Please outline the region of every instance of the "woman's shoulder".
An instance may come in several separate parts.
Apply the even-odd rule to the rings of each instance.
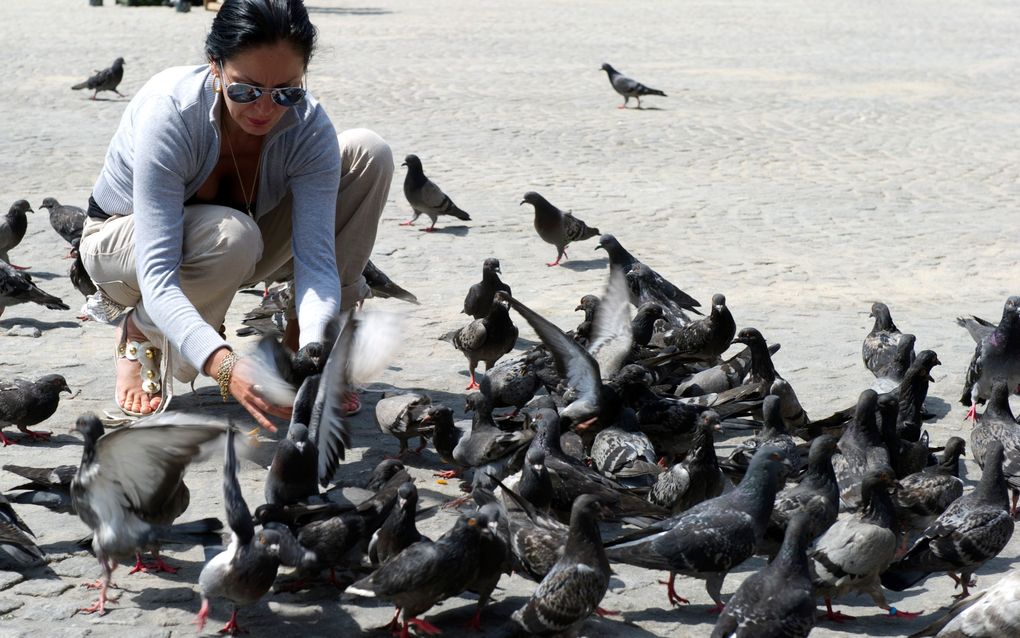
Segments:
[[[193,107],[202,105],[207,86],[210,81],[210,72],[207,64],[199,65],[172,67],[164,70],[151,77],[136,95],[134,101],[146,101],[152,98],[164,98],[176,104],[179,110],[184,111]]]

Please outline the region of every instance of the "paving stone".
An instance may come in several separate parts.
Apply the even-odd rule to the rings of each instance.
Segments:
[[[21,583],[12,589],[11,591],[20,595],[36,597],[55,597],[74,587],[72,583],[57,579],[32,579]]]
[[[23,581],[25,577],[21,574],[16,572],[4,571],[0,571],[0,590],[5,590]]]

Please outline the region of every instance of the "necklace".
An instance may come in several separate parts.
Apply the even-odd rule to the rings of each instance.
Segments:
[[[223,136],[227,139],[228,147],[237,174],[243,197],[245,198],[245,207],[249,215],[253,217],[252,202],[256,193],[256,187],[258,180],[262,156],[261,147],[260,149],[257,163],[252,183],[251,193],[249,194],[245,187],[234,152],[229,134],[224,131]]]

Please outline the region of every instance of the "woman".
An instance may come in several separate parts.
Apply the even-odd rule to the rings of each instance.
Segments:
[[[116,400],[129,415],[143,415],[158,409],[164,389],[159,382],[164,338],[173,349],[168,363],[175,378],[189,383],[201,372],[217,380],[224,399],[231,394],[264,428],[275,429],[267,416],[287,417],[290,408],[273,405],[260,395],[249,368],[241,364],[223,335],[222,322],[235,292],[243,285],[295,276],[296,317],[289,317],[287,336],[300,346],[320,341],[327,320],[364,298],[369,290],[361,274],[371,252],[393,173],[392,153],[382,138],[362,128],[337,134],[324,110],[305,89],[305,73],[315,45],[316,31],[301,0],[225,0],[206,39],[207,66],[171,68],[155,76],[130,100],[94,188],[80,250],[85,267],[105,297],[132,309],[121,324],[117,335]]]

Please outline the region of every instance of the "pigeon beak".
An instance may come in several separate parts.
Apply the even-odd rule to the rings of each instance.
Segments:
[[[745,344],[747,343],[745,339],[741,337],[737,337],[732,340],[731,345],[740,344]]]
[[[928,374],[927,376],[927,380],[932,383],[936,382],[935,381],[931,374]]]
[[[401,166],[407,167],[407,163],[406,162],[402,162]]]
[[[519,204],[519,206],[525,204],[526,202],[526,200],[522,200]]]
[[[936,358],[933,365],[942,365],[941,361],[936,357]]]
[[[584,310],[584,307],[580,304],[575,307],[574,311],[580,311]]]
[[[714,424],[713,425],[713,431],[720,432],[724,431],[723,430],[722,425],[721,423],[716,423]]]
[[[596,245],[594,249],[594,250],[598,251],[596,250],[604,249],[604,247],[600,244],[598,245]]]

